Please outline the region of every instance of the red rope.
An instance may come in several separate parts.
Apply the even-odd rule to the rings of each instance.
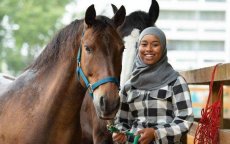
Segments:
[[[198,124],[195,135],[194,144],[218,144],[218,130],[220,126],[220,121],[222,102],[221,97],[223,93],[223,84],[221,84],[219,89],[218,96],[218,100],[209,106],[210,97],[212,96],[212,91],[214,78],[217,65],[216,65],[212,73],[211,81],[209,89],[209,94],[205,109],[203,108],[201,111],[201,118]]]

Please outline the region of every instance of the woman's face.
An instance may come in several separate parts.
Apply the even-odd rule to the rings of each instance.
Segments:
[[[142,39],[139,46],[139,55],[143,62],[148,65],[152,65],[158,62],[160,59],[162,55],[162,50],[159,38],[154,35],[145,35]]]

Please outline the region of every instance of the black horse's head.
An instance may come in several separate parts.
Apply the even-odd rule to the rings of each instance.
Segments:
[[[150,7],[148,13],[147,13],[143,11],[135,11],[128,15],[126,18],[125,22],[119,27],[119,31],[120,31],[122,37],[129,36],[133,29],[138,29],[140,32],[147,27],[154,26],[157,19],[158,19],[159,13],[159,5],[157,1],[156,0],[152,0],[151,6]],[[118,10],[116,6],[112,4],[111,3],[113,10],[114,14]]]

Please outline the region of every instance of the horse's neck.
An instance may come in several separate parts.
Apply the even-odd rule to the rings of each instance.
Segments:
[[[79,114],[80,108],[84,93],[80,84],[76,80],[73,67],[71,62],[63,62],[62,65],[55,65],[48,70],[41,71],[36,71],[29,69],[25,72],[18,78],[11,85],[8,89],[8,96],[6,93],[4,96],[4,102],[0,98],[0,104],[3,103],[5,104],[0,105],[0,133],[12,133],[13,137],[16,135],[21,139],[19,143],[30,143],[34,141],[32,138],[37,137],[41,143],[58,143],[55,138],[62,137],[62,142],[58,141],[61,143],[68,143],[72,136],[73,138],[73,133],[77,134],[76,129],[78,129],[79,119]],[[25,134],[27,134],[26,139],[30,139],[25,141]],[[14,125],[10,126],[9,123],[14,123]],[[1,107],[3,108],[1,112]],[[1,138],[0,141],[1,144]]]
[[[60,122],[63,123],[73,120],[73,119],[80,110],[81,103],[83,99],[84,93],[80,84],[75,80],[77,79],[75,76],[75,70],[71,67],[73,67],[70,63],[66,62],[65,62],[53,67],[53,68],[48,70],[50,71],[45,71],[42,73],[37,75],[35,79],[39,79],[39,84],[37,84],[37,87],[39,91],[40,95],[39,95],[41,108],[44,108],[45,111],[50,110],[50,113],[47,113],[47,116],[53,116],[58,123],[57,124]]]

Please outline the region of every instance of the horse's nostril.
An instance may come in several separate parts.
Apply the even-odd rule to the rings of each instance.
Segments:
[[[104,96],[101,96],[100,101],[100,106],[103,107],[104,107],[105,103],[104,98]]]

